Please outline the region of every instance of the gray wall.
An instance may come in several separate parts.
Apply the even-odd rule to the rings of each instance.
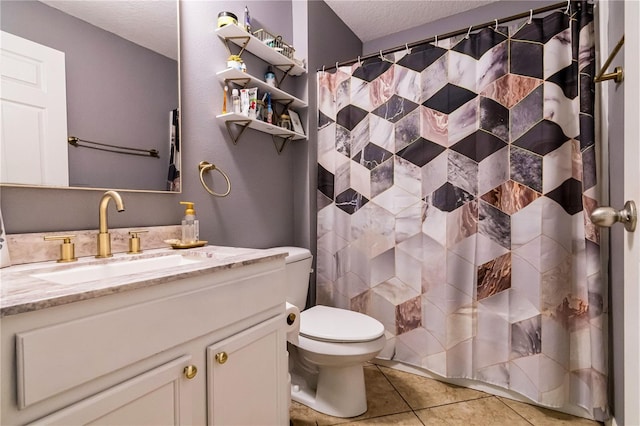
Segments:
[[[259,248],[292,244],[294,240],[293,217],[293,189],[304,178],[293,176],[293,151],[289,145],[279,156],[270,136],[251,130],[246,131],[236,145],[232,143],[223,123],[214,118],[221,113],[223,96],[222,85],[215,76],[216,72],[226,67],[227,51],[225,45],[215,34],[217,16],[220,11],[233,11],[241,20],[245,3],[223,1],[181,2],[182,115],[184,148],[183,155],[183,199],[195,202],[200,223],[201,237],[214,244],[254,247]],[[252,29],[264,28],[281,35],[285,41],[293,40],[291,3],[284,1],[253,1],[247,3],[252,16]],[[200,184],[197,166],[202,159],[214,163],[228,174],[232,185],[231,194],[225,198],[211,197]],[[248,54],[242,54],[249,72],[260,77],[268,65]],[[214,173],[207,177],[210,186],[219,191],[225,190],[224,181]],[[291,84],[294,79],[287,78],[286,83]],[[306,141],[298,141],[294,144],[306,144]]]
[[[165,190],[169,158],[169,111],[178,107],[178,69],[176,61],[142,47],[37,1],[1,1],[1,24],[2,30],[61,51],[65,53],[67,101],[67,134],[93,141],[144,149],[157,149],[160,153],[160,158],[125,155],[90,149],[69,147],[69,186]]]

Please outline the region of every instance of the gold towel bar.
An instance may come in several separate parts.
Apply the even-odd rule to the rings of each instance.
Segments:
[[[96,142],[92,141],[84,140],[74,136],[68,136],[68,143],[75,147],[83,147],[117,153],[123,154],[154,157],[155,158],[159,158],[159,153],[157,150],[153,149],[148,150],[121,146]],[[86,144],[97,145],[99,146],[81,145],[81,143]]]
[[[600,82],[613,79],[617,83],[621,83],[623,80],[623,68],[619,66],[615,68],[614,72],[605,74],[605,73],[611,62],[617,54],[624,43],[624,34],[619,42],[614,48],[607,59],[602,68],[598,74],[594,79],[594,82]]]

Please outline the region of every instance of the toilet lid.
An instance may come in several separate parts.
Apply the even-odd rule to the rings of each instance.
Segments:
[[[354,311],[319,305],[318,305],[301,312],[300,320],[300,334],[306,337],[319,340],[338,342],[361,342],[375,340],[384,334],[384,326],[377,320],[369,316]]]

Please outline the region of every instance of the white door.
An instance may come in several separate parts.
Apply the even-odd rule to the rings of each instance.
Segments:
[[[2,31],[0,43],[1,104],[0,113],[1,130],[0,143],[0,182],[41,185],[68,186],[67,122],[66,105],[65,60],[64,53]]]
[[[639,170],[640,158],[640,109],[638,100],[640,99],[640,29],[638,24],[640,20],[640,1],[625,1],[624,8],[625,23],[624,100],[624,159],[624,192],[625,200],[634,200],[636,204],[640,204],[640,174]],[[640,425],[640,258],[640,227],[634,233],[625,233],[624,262],[624,387],[624,411],[625,425]]]

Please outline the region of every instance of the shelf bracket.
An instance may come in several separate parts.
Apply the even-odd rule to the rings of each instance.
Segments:
[[[252,79],[248,78],[228,78],[230,79],[225,79],[225,85],[228,85],[229,81],[245,89]]]
[[[274,106],[274,110],[278,116],[284,113],[293,102],[293,100],[289,99],[277,99],[273,98],[272,100],[274,104],[283,106],[281,111],[275,111],[275,107]]]
[[[225,125],[230,136],[235,146],[238,141],[251,122],[251,120],[228,120],[230,121],[225,121]],[[240,129],[236,136],[234,134],[231,125],[235,125],[241,128]]]
[[[282,77],[277,81],[277,87],[279,88],[284,80],[289,74],[289,72],[293,69],[295,65],[291,64],[292,65],[288,64],[282,65],[273,64],[276,68],[282,71],[283,73]]]
[[[284,149],[288,141],[292,140],[293,136],[294,135],[280,134],[281,135],[272,134],[272,138],[273,142],[278,154],[280,155]],[[282,139],[282,143],[278,146],[277,138]]]
[[[248,36],[242,36],[226,37],[224,38],[225,42],[229,55],[233,55],[229,44],[229,40],[244,40],[244,42],[240,45],[240,50],[237,55],[241,56],[250,41],[250,36],[246,35]]]

